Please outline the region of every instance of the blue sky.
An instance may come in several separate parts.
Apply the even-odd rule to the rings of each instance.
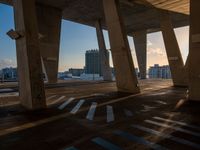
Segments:
[[[97,41],[95,28],[64,20],[63,19],[62,24],[61,39],[60,50],[59,71],[64,71],[71,67],[75,68],[79,68],[84,66],[84,56],[86,50],[93,49],[98,49],[98,45]],[[5,33],[12,28],[14,28],[14,24],[13,11],[12,7],[6,5],[0,4],[0,69],[7,66],[11,66],[16,67],[16,54],[15,41],[11,40]],[[157,64],[164,65],[168,64],[161,32],[149,34],[147,36],[147,46],[148,44],[147,52],[147,65],[150,66],[157,63]],[[176,36],[183,56],[184,62],[188,54],[188,49],[189,27],[183,27],[181,28],[175,29]],[[137,63],[133,41],[134,38],[128,37],[129,42],[132,53],[135,66],[137,67]],[[104,31],[104,35],[106,43],[107,48],[110,48],[108,40],[108,35],[107,31]],[[111,62],[110,62],[112,67],[112,60]]]

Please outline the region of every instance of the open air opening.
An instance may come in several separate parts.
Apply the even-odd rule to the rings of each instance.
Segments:
[[[4,107],[11,104],[16,102],[20,100],[18,96],[19,94],[17,89],[18,81],[17,65],[16,54],[16,50],[15,41],[10,38],[7,34],[8,31],[15,28],[14,25],[14,21],[13,8],[10,6],[4,4],[0,4],[0,12],[1,10],[0,17],[0,27],[1,25],[0,34],[0,107]]]
[[[100,54],[99,49],[96,32],[96,28],[84,25],[83,25],[69,21],[62,20],[61,41],[60,48],[59,69],[58,78],[64,80],[79,80],[86,81],[99,80],[103,80],[103,76],[101,70]],[[112,67],[113,67],[112,63],[112,59],[109,42],[108,38],[107,31],[104,30],[103,32],[105,39],[106,48],[109,54],[109,62],[111,66]]]
[[[180,51],[181,52],[184,63],[185,65],[188,57],[189,51],[189,26],[185,26],[183,27],[177,28],[174,30],[176,35],[177,40],[179,45]]]

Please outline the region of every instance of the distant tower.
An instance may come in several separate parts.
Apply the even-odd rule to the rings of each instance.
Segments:
[[[85,57],[85,73],[88,74],[100,74],[101,77],[102,75],[101,64],[100,59],[101,61],[100,56],[99,50],[88,50],[87,52],[86,50]],[[107,50],[107,56],[106,56],[109,62],[109,53]]]

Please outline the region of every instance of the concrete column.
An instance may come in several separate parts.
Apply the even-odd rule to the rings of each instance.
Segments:
[[[184,70],[184,77],[186,84],[187,82],[187,87],[189,83],[189,54],[185,63]]]
[[[198,0],[190,0],[190,35],[189,54],[188,66],[189,74],[189,99],[192,100],[200,101],[200,66],[199,68],[200,60],[200,22],[199,18],[200,10],[200,1]]]
[[[22,37],[21,37],[16,40],[17,56],[18,69],[19,81],[19,87],[21,103],[23,106],[29,109],[36,109],[45,108],[46,106],[45,96],[44,83],[43,85],[42,70],[41,59],[39,46],[38,35],[38,30],[36,14],[35,10],[35,1],[33,0],[13,0],[14,9],[15,25],[16,31],[21,33]]]
[[[99,19],[96,23],[96,31],[97,37],[99,48],[100,56],[101,70],[103,77],[104,80],[107,81],[112,81],[112,74],[111,69],[109,63],[109,57],[108,52],[106,48],[104,37],[100,21]]]
[[[116,72],[116,83],[119,91],[126,92],[134,93],[138,93],[140,92],[134,66],[130,49],[126,33],[123,21],[120,15],[120,11],[119,2],[118,0],[103,0],[104,11],[105,13],[105,17],[108,29],[110,42],[111,49],[114,67]]]
[[[185,73],[184,69],[184,65],[182,57],[177,40],[175,34],[169,13],[162,11],[161,14],[160,19],[161,29],[163,36],[165,46],[167,55],[170,68],[172,76],[172,78],[174,86],[186,86],[187,84],[187,83],[184,77],[184,73]]]
[[[134,38],[134,42],[136,53],[138,63],[140,74],[140,78],[142,79],[146,79],[146,75],[147,63],[147,32],[145,31],[139,31],[141,32],[136,32],[133,34]]]
[[[61,27],[62,11],[53,7],[42,5],[37,5],[37,16],[39,29],[40,41],[40,48],[41,54],[46,72],[47,78],[49,83],[56,83],[57,81],[58,66],[59,58],[60,37]]]
[[[189,64],[189,54],[186,60],[185,67],[186,68],[188,68]]]

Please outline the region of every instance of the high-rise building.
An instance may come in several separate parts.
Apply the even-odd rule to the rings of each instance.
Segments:
[[[160,66],[157,64],[153,65],[155,66],[150,67],[148,73],[149,71],[149,78],[157,78],[170,79],[171,77],[170,67],[168,65]]]
[[[160,78],[167,79],[171,79],[172,78],[171,75],[170,67],[167,65],[163,65],[165,66],[161,66],[160,69]]]
[[[159,78],[159,65],[157,64],[153,64],[155,65],[150,67],[148,72],[149,76],[149,78]]]
[[[101,57],[100,55],[99,50],[88,50],[87,52],[86,50],[85,57],[85,73],[88,74],[100,74],[100,76],[102,76],[101,61]],[[109,63],[109,53],[107,50],[107,53],[106,58]]]

